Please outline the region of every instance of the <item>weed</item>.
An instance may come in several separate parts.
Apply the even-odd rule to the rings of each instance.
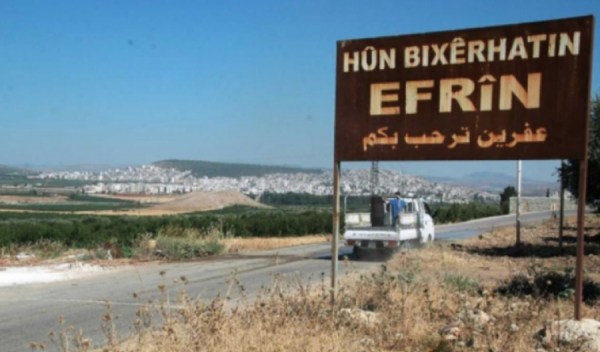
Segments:
[[[118,319],[118,316],[115,316],[112,311],[111,303],[107,301],[105,304],[105,311],[102,317],[102,322],[101,326],[104,334],[107,339],[107,343],[110,348],[114,349],[118,348],[119,342],[119,338],[114,320]]]
[[[43,259],[55,258],[59,256],[64,253],[67,249],[64,243],[47,239],[43,239],[29,246],[27,251],[33,253],[37,256]]]
[[[51,331],[48,335],[51,343],[61,352],[85,352],[91,350],[91,340],[85,337],[81,329],[77,330],[72,326],[67,326],[63,316],[59,316],[59,332]],[[44,343],[31,344],[33,351],[37,348],[44,350],[46,346],[45,342]]]
[[[255,299],[248,301],[237,277],[233,275],[229,281],[227,293],[206,301],[189,297],[185,291],[188,279],[183,276],[175,281],[175,288],[181,289],[174,302],[166,281],[158,287],[160,301],[140,304],[134,325],[137,336],[126,341],[119,341],[114,324],[116,317],[112,314],[109,303],[102,320],[102,327],[108,342],[101,351],[113,352],[148,351],[236,351],[240,350],[285,351],[377,351],[381,350],[450,352],[455,351],[514,351],[533,350],[536,345],[535,334],[547,319],[564,316],[564,306],[558,301],[522,299],[518,297],[507,299],[466,289],[458,294],[444,294],[448,285],[471,287],[471,282],[457,275],[451,279],[424,284],[422,274],[416,269],[400,272],[395,272],[383,265],[375,274],[363,276],[359,284],[352,282],[340,284],[337,306],[331,306],[324,281],[314,287],[295,276],[275,276],[272,284],[259,293]],[[52,335],[51,339],[60,352],[87,351],[86,341],[81,332],[65,325],[62,319],[60,333]],[[234,303],[234,292],[239,292],[243,297],[241,301]],[[371,307],[364,306],[365,301],[370,301]]]
[[[482,289],[477,281],[469,277],[463,275],[451,273],[446,273],[443,280],[444,284],[449,287],[460,292],[470,292],[474,293],[482,291]]]
[[[156,246],[157,252],[162,254],[166,258],[171,259],[182,260],[219,254],[223,251],[224,247],[219,241],[218,237],[214,235],[204,235],[198,230],[190,228],[182,228],[170,226],[160,230],[156,239]]]

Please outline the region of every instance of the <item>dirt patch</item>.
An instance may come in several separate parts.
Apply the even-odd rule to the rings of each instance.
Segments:
[[[152,207],[154,209],[161,209],[175,211],[201,211],[213,209],[217,209],[232,205],[245,205],[259,207],[265,207],[264,205],[236,191],[227,191],[215,192],[197,191],[181,197],[173,201],[165,203]]]
[[[504,279],[508,279],[512,275],[518,272],[522,269],[514,265],[509,259],[497,258],[492,258],[481,256],[474,256],[463,251],[458,251],[446,244],[435,244],[424,250],[405,252],[398,254],[391,259],[388,264],[391,270],[403,271],[409,263],[412,265],[416,263],[419,271],[423,276],[433,281],[442,280],[446,277],[454,275],[468,277],[484,285],[493,285]]]
[[[501,228],[470,239],[447,243],[437,243],[424,250],[406,252],[397,254],[388,264],[393,269],[401,270],[410,262],[417,262],[422,273],[426,276],[436,280],[442,280],[449,275],[454,275],[468,277],[485,286],[494,285],[517,274],[526,274],[532,270],[553,270],[561,272],[574,270],[576,258],[576,218],[568,218],[563,234],[563,247],[559,248],[558,233],[558,224],[552,220],[536,226],[524,226],[521,230],[521,246],[515,246],[516,232],[514,227]],[[585,235],[585,249],[586,253],[584,261],[585,278],[600,282],[600,217],[589,214],[586,218]]]
[[[238,205],[243,205],[255,207],[266,207],[266,206],[236,191],[223,191],[219,192],[197,191],[181,196],[174,200],[158,204],[142,209],[137,209],[120,212],[121,214],[142,215],[155,215],[176,214],[214,210],[221,209],[229,206]]]
[[[266,208],[267,206],[250,198],[236,191],[222,191],[218,192],[202,191],[198,191],[179,196],[112,195],[103,195],[99,196],[109,199],[119,199],[135,201],[145,204],[154,204],[146,207],[130,209],[87,211],[54,211],[51,213],[64,214],[113,215],[152,216],[171,215],[216,210],[235,205],[242,205],[262,208]],[[62,203],[68,200],[65,196],[53,196],[51,197],[26,197],[36,201],[46,204],[50,203],[49,199],[51,199],[56,203]],[[35,210],[13,209],[0,209],[0,211],[33,213],[40,212]],[[16,198],[20,199],[25,198],[17,196]],[[44,211],[45,214],[51,211]]]
[[[37,204],[54,204],[63,203],[68,201],[68,197],[60,195],[40,196],[26,196],[4,195],[0,195],[0,204],[14,205]]]
[[[160,204],[175,201],[182,197],[181,195],[155,195],[133,194],[124,194],[108,195],[102,194],[100,195],[93,195],[95,196],[109,199],[113,199],[137,202],[141,204]]]
[[[542,266],[562,270],[567,270],[575,267],[576,255],[576,239],[577,235],[576,218],[570,217],[566,222],[563,232],[562,248],[558,236],[559,229],[556,221],[548,221],[538,226],[524,226],[521,230],[521,245],[516,246],[516,230],[512,227],[499,229],[474,238],[450,245],[455,251],[463,253],[482,261],[488,261],[490,265],[510,266],[512,272],[516,270],[522,271],[533,266]],[[595,280],[600,280],[600,217],[596,215],[587,215],[584,232],[585,259],[584,263],[587,276]]]

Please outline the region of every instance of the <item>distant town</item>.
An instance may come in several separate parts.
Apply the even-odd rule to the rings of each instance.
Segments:
[[[90,183],[82,186],[79,191],[90,194],[178,194],[196,191],[216,191],[235,190],[245,194],[257,197],[265,193],[303,193],[315,195],[329,195],[333,193],[331,171],[313,172],[274,173],[258,176],[222,177],[195,177],[191,171],[180,171],[173,168],[165,168],[154,165],[143,165],[136,167],[117,168],[99,172],[83,171],[65,171],[45,172],[35,175],[35,179],[86,181]],[[399,192],[405,196],[419,196],[431,202],[447,202],[462,203],[475,200],[486,201],[499,201],[498,194],[465,187],[434,182],[418,177],[391,170],[379,170],[377,193],[390,194]],[[370,170],[345,170],[342,175],[342,195],[371,195],[370,182]]]

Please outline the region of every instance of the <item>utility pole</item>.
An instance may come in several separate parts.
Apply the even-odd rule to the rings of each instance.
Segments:
[[[560,202],[559,225],[559,248],[562,249],[563,247],[563,235],[564,213],[564,192],[566,185],[566,166],[564,160],[561,160],[560,175],[561,180],[560,187]]]
[[[377,194],[377,190],[379,187],[379,162],[377,161],[372,161],[371,165],[370,176],[370,188],[371,196],[375,196]]]

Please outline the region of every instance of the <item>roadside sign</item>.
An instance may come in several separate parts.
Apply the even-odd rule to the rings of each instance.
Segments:
[[[513,25],[398,36],[338,41],[337,48],[335,145],[335,160],[340,161],[399,160],[580,159],[585,156],[591,67],[593,16],[582,17]]]

